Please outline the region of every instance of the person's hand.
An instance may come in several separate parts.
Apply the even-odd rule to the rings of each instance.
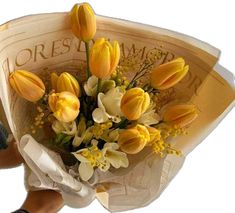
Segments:
[[[4,149],[0,149],[0,169],[7,169],[16,167],[21,165],[24,161],[18,150],[17,145],[15,140],[13,140],[9,142],[8,147]]]
[[[59,211],[63,206],[64,205],[62,197],[58,192],[50,190],[44,190],[40,191],[29,191],[25,200],[21,208],[22,210],[14,211],[17,213],[18,212],[24,212],[23,210],[25,210],[30,213],[55,213]],[[13,138],[11,141],[8,137],[8,142],[6,142],[7,137],[5,137],[9,134],[7,134],[5,129],[2,125],[1,122],[0,125],[0,160],[0,169],[6,169],[15,167],[19,166],[24,163],[24,161],[21,155],[18,150],[16,142]]]
[[[31,191],[29,192],[25,201],[21,208],[22,209],[24,209],[31,213],[55,213],[59,211],[63,206],[64,205],[62,197],[58,192],[51,190],[44,190],[42,191]]]

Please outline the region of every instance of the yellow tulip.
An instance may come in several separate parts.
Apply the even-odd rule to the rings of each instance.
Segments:
[[[30,72],[23,70],[18,70],[10,74],[9,78],[9,82],[11,86],[17,93],[20,96],[31,102],[35,102],[42,98],[45,92],[45,86],[41,79],[36,75]]]
[[[129,120],[136,120],[140,118],[142,114],[146,111],[149,106],[150,102],[150,98],[148,93],[143,90],[143,89],[136,87],[137,88],[133,88],[127,91],[122,98],[121,103],[121,110],[125,117]]]
[[[152,142],[160,140],[161,136],[161,134],[160,130],[157,129],[153,127],[148,126],[150,127],[147,127],[148,131],[149,131],[150,139],[149,144],[153,143]]]
[[[103,78],[111,75],[115,70],[119,62],[120,56],[120,49],[119,45],[117,41],[114,41],[113,47],[108,40],[103,39],[105,38],[101,38],[95,41],[95,43],[91,49],[90,56],[90,62],[89,64],[91,71],[92,74],[99,78]]]
[[[85,42],[87,42],[91,40],[94,36],[96,32],[96,18],[93,10],[89,4],[88,3],[84,3],[82,4],[75,4],[71,11],[71,24],[72,30],[76,37]]]
[[[174,86],[176,84],[181,80],[182,80],[187,73],[189,69],[189,66],[184,64],[186,63],[185,62],[183,58],[178,58],[170,62],[163,64],[156,68],[152,70],[152,71],[150,75],[151,86],[156,89],[163,90],[167,89]]]
[[[190,124],[193,120],[195,120],[198,115],[196,107],[194,105],[180,104],[182,105],[177,105],[169,107],[165,112],[163,115],[163,121],[171,125],[175,125],[181,128],[186,126]]]
[[[80,97],[80,87],[78,82],[75,77],[74,77],[70,74],[66,72],[63,72],[59,77],[56,73],[52,73],[51,76],[51,80],[52,88],[57,92],[61,92],[66,91],[70,92],[79,97]]]
[[[139,124],[134,127],[127,129],[123,130],[119,135],[118,142],[120,149],[124,152],[128,154],[136,154],[143,150],[144,148],[150,140],[150,137],[148,129],[144,126]]]
[[[60,93],[53,93],[50,95],[48,100],[50,108],[57,120],[64,122],[69,122],[74,121],[77,117],[79,113],[80,105],[79,99],[75,95],[70,92],[62,92]]]

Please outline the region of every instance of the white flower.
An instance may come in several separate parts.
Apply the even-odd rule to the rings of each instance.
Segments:
[[[84,86],[84,89],[86,93],[89,96],[93,96],[94,98],[97,94],[98,78],[96,76],[92,75],[87,81]],[[101,91],[105,93],[109,90],[115,87],[116,86],[115,81],[107,79],[102,79],[101,84],[100,92]]]
[[[98,108],[95,109],[92,114],[93,120],[97,123],[102,123],[108,121],[110,118],[113,122],[118,123],[122,120],[121,119],[120,117],[123,115],[120,108],[121,99],[122,99],[124,92],[120,87],[116,87],[109,90],[106,94],[102,93],[99,93],[98,96]]]
[[[97,92],[98,78],[96,76],[92,75],[87,81],[84,86],[84,89],[87,95],[90,96],[96,96]]]
[[[79,150],[73,154],[80,162],[79,169],[78,167],[79,174],[81,178],[83,181],[87,181],[92,177],[94,173],[94,169],[97,168],[104,172],[105,172],[110,169],[111,164],[114,168],[118,168],[122,167],[127,168],[129,164],[129,162],[126,154],[122,152],[118,151],[117,151],[119,147],[117,143],[106,143],[101,151],[97,148],[98,142],[97,140],[92,140],[92,147],[87,148]]]
[[[89,160],[79,153],[79,152],[85,151],[87,150],[85,149],[80,149],[82,150],[78,150],[80,151],[76,153],[74,153],[74,155],[80,162],[79,169],[78,167],[79,174],[82,180],[84,181],[88,181],[92,176],[94,172],[94,169]]]
[[[52,128],[56,134],[57,134],[63,133],[67,135],[72,135],[72,136],[76,134],[77,130],[76,123],[75,121],[67,123],[56,120],[55,120],[52,125]]]
[[[146,111],[146,112],[141,115],[141,116],[137,121],[137,122],[142,124],[148,126],[156,124],[160,121],[160,117],[156,112],[155,107],[156,109],[156,104],[152,102],[151,102],[149,107]]]
[[[102,171],[106,172],[110,167],[110,164],[107,162],[105,160],[101,151],[102,150],[99,150],[97,146],[98,142],[97,140],[92,140],[91,143],[92,143],[92,147],[87,148],[79,150],[73,154],[80,162],[79,168],[78,168],[80,176],[83,181],[88,181],[92,176],[94,172],[94,168],[97,167]]]
[[[102,148],[103,155],[106,161],[112,165],[113,167],[117,169],[121,167],[127,168],[129,166],[129,162],[126,153],[124,153],[116,150],[120,149],[119,148],[119,145],[116,143],[106,143],[104,146],[103,150]]]

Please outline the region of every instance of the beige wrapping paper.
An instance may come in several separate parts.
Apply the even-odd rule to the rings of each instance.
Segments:
[[[68,13],[55,13],[30,16],[11,21],[0,27],[0,95],[3,107],[11,130],[18,142],[19,149],[26,162],[26,188],[34,190],[49,188],[61,192],[67,205],[78,208],[88,205],[96,196],[104,206],[111,211],[122,211],[145,206],[158,197],[182,166],[186,155],[190,153],[216,126],[235,104],[234,76],[218,64],[219,50],[196,39],[171,31],[144,25],[98,16],[98,28],[96,37],[106,37],[118,40],[121,45],[122,59],[124,60],[130,57],[140,61],[150,54],[157,54],[157,63],[163,63],[181,55],[190,66],[190,72],[184,80],[172,90],[173,97],[181,102],[190,102],[196,104],[200,112],[199,117],[188,130],[189,135],[178,138],[175,142],[176,148],[183,151],[184,157],[169,156],[163,160],[149,153],[147,149],[130,159],[131,165],[128,169],[121,169],[104,173],[96,171],[94,177],[87,183],[80,182],[79,178],[76,172],[76,166],[72,167],[65,166],[59,155],[42,145],[46,139],[42,137],[35,137],[25,134],[27,128],[31,123],[29,114],[33,112],[34,105],[18,97],[10,87],[7,80],[10,72],[21,68],[39,74],[43,78],[53,70],[75,72],[81,69],[84,64],[85,56],[85,49],[83,44],[74,37],[70,29],[70,21]]]

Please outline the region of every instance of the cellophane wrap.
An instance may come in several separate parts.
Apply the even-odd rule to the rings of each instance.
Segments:
[[[15,70],[24,69],[39,75],[43,79],[48,78],[51,71],[78,73],[79,78],[84,78],[84,72],[82,68],[85,64],[85,45],[72,34],[71,30],[69,13],[53,13],[28,16],[14,20],[0,26],[0,95],[2,104],[1,111],[2,121],[9,124],[10,129],[17,141],[19,150],[25,161],[25,183],[27,190],[53,189],[61,193],[67,205],[77,208],[88,206],[96,197],[104,207],[113,212],[128,210],[145,206],[158,197],[181,168],[187,155],[207,136],[233,107],[235,98],[234,81],[233,75],[217,63],[220,52],[216,48],[196,39],[182,34],[159,28],[105,17],[97,16],[98,28],[95,38],[106,37],[112,40],[116,39],[120,43],[122,60],[132,57],[139,61],[143,60],[151,54],[157,54],[157,63],[161,64],[177,57],[183,57],[190,66],[190,72],[180,83],[171,90],[174,100],[195,104],[199,110],[199,118],[187,129],[188,135],[179,137],[173,142],[175,147],[183,152],[183,157],[168,156],[164,158],[160,158],[146,149],[142,152],[130,157],[130,165],[127,169],[111,170],[105,173],[96,171],[92,179],[87,182],[83,182],[78,178],[76,166],[70,167],[64,164],[59,154],[47,148],[45,142],[47,136],[41,133],[36,136],[30,135],[27,129],[32,122],[35,105],[26,101],[18,96],[10,87],[8,80],[9,74]]]

